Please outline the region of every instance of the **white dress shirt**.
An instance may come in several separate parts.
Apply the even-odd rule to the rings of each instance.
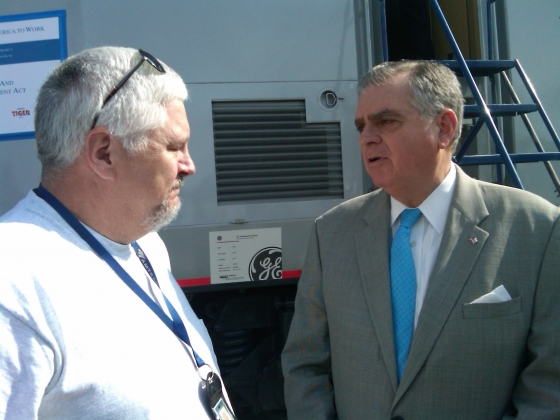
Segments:
[[[415,267],[417,288],[414,326],[416,327],[429,282],[442,239],[447,216],[455,186],[456,176],[456,167],[452,164],[449,172],[442,182],[418,207],[421,211],[422,215],[411,229],[411,249]],[[400,214],[408,207],[391,197],[391,214],[392,232],[394,236],[400,224]]]

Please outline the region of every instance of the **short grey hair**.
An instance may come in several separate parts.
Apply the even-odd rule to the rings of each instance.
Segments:
[[[103,101],[122,77],[142,59],[138,50],[120,47],[101,47],[86,50],[67,59],[55,67],[40,89],[36,104],[34,118],[38,155],[43,167],[43,175],[54,170],[60,170],[72,164],[83,150],[87,134],[91,128],[95,115],[100,113],[96,126],[104,126],[120,141],[124,148],[132,154],[141,150],[147,145],[147,132],[162,127],[166,119],[166,105],[175,99],[186,100],[188,96],[187,89],[181,77],[165,64],[165,73],[161,73],[145,62],[101,110]]]
[[[396,76],[403,73],[407,75],[411,93],[411,104],[424,118],[431,119],[438,115],[443,109],[451,109],[455,114],[458,120],[457,127],[452,140],[452,151],[456,148],[461,132],[462,126],[464,101],[460,84],[456,76],[450,69],[443,65],[432,61],[424,61],[404,60],[393,62],[385,62],[374,67],[365,74],[359,82],[358,89],[360,94],[371,86],[379,86],[388,82]]]

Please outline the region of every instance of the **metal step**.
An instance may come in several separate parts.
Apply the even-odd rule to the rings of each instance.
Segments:
[[[515,116],[529,113],[533,112],[538,111],[538,104],[488,104],[487,106],[489,109],[492,116]],[[481,116],[481,108],[477,105],[464,105],[464,118],[473,118]]]
[[[542,152],[540,153],[519,153],[517,154],[513,153],[509,154],[510,158],[513,163],[523,163],[540,162],[560,160],[560,152]],[[454,158],[455,162],[462,166],[495,164],[502,164],[503,162],[501,155],[497,154],[491,155],[480,155],[464,156],[459,159]]]
[[[484,77],[491,76],[510,69],[515,68],[515,60],[465,60],[468,67],[473,77]],[[462,77],[463,73],[459,63],[457,60],[442,60],[438,62],[446,66],[455,72],[457,76]]]

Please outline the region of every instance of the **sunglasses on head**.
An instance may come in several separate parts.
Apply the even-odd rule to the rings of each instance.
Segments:
[[[121,88],[135,72],[139,69],[142,64],[146,61],[161,73],[165,73],[165,69],[159,60],[152,55],[140,49],[138,50],[141,55],[141,59],[119,82],[107,96],[103,102],[100,110],[96,114],[93,120],[92,124],[91,129],[93,129],[97,123],[98,118],[101,111],[105,105]]]

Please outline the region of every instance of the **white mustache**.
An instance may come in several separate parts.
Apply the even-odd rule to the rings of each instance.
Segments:
[[[169,192],[173,191],[173,190],[181,188],[184,182],[184,178],[179,178],[181,179],[177,179],[172,185],[169,190]]]

